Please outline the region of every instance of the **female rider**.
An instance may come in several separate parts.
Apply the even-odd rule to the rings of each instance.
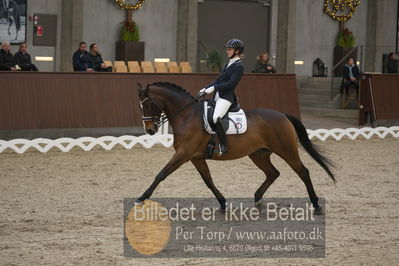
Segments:
[[[238,39],[231,39],[226,44],[226,53],[230,60],[228,64],[225,65],[221,73],[215,81],[199,91],[199,95],[208,94],[215,92],[213,98],[216,102],[213,118],[213,122],[215,126],[215,132],[217,133],[220,143],[220,151],[219,155],[225,154],[228,152],[226,136],[221,119],[228,111],[231,105],[237,102],[237,98],[234,93],[235,88],[242,77],[244,71],[241,59],[244,48],[244,45],[242,41]]]

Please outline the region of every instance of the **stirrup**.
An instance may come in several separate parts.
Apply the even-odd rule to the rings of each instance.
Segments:
[[[220,145],[219,143],[219,151],[218,156],[221,156],[228,153],[228,149],[227,146],[223,145]]]
[[[215,146],[214,144],[210,144],[210,142],[207,146],[205,153],[205,159],[211,159],[214,152]]]

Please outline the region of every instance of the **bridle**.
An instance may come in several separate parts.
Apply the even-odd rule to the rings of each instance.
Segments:
[[[142,120],[144,123],[147,122],[152,122],[158,127],[174,117],[187,108],[192,104],[202,97],[201,95],[198,99],[196,98],[191,101],[191,102],[175,111],[172,115],[171,114],[168,120],[168,118],[165,114],[162,106],[161,106],[149,96],[147,96],[147,97],[140,101],[140,107],[143,111],[143,103],[147,101],[150,101],[150,103],[155,105],[158,110],[160,114],[160,116],[142,116]]]
[[[146,98],[140,101],[140,107],[142,111],[143,109],[143,103],[147,101],[150,101],[151,104],[155,105],[158,110],[160,114],[159,116],[146,116],[142,115],[142,120],[144,123],[147,122],[153,122],[159,129],[159,126],[163,124],[167,121],[167,117],[166,116],[163,112],[163,107],[162,107],[156,102],[151,98],[148,95]]]

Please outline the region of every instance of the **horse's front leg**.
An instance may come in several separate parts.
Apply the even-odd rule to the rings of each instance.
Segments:
[[[213,181],[207,164],[205,160],[203,159],[192,159],[191,161],[196,168],[200,174],[203,180],[207,186],[213,193],[217,199],[221,207],[221,211],[225,211],[226,207],[226,201],[224,197],[215,186]]]
[[[148,199],[152,194],[161,181],[163,181],[166,177],[172,173],[183,164],[189,160],[190,160],[189,156],[186,155],[177,151],[176,152],[170,160],[166,165],[158,174],[155,178],[155,179],[148,189],[143,193],[143,195],[136,200],[136,203],[140,203],[146,199]]]
[[[13,21],[10,17],[9,19],[9,23],[8,32],[9,37],[11,35],[11,31],[10,31]]]

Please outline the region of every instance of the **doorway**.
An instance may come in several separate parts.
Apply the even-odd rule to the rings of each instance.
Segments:
[[[256,57],[262,52],[269,51],[270,45],[270,24],[271,10],[270,1],[265,1],[243,0],[239,1],[225,0],[203,0],[198,3],[198,47],[197,60],[198,64],[197,69],[201,72],[210,72],[206,64],[208,51],[216,49],[223,58],[225,64],[228,60],[225,53],[224,44],[230,39],[237,38],[243,41],[245,46],[244,57],[243,63],[245,72],[250,73],[254,68],[256,61]]]

